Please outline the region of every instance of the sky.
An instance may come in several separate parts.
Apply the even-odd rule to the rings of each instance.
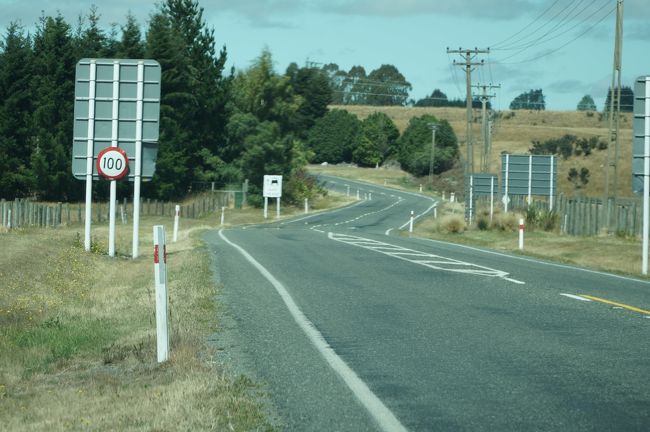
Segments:
[[[277,72],[282,73],[290,63],[335,63],[345,71],[356,65],[362,65],[368,73],[384,64],[394,64],[412,85],[411,98],[416,100],[430,95],[434,89],[441,89],[450,99],[465,98],[465,68],[453,63],[464,63],[464,57],[446,50],[475,49],[490,51],[474,57],[473,62],[482,62],[471,73],[472,84],[493,84],[501,87],[492,91],[494,109],[505,110],[516,96],[532,89],[543,89],[547,110],[566,111],[574,110],[583,95],[591,95],[601,111],[612,79],[617,0],[199,0],[207,26],[213,28],[218,47],[226,45],[228,53],[228,67],[245,70],[266,47],[271,51]],[[131,11],[145,30],[150,16],[156,9],[157,1],[115,0],[104,3],[79,0],[0,0],[0,26],[3,36],[9,22],[18,21],[31,32],[40,16],[60,14],[74,26],[80,14],[86,14],[93,4],[97,4],[102,26],[108,29],[111,23],[124,23],[127,12]],[[632,86],[636,77],[650,74],[650,0],[623,0],[622,85]]]

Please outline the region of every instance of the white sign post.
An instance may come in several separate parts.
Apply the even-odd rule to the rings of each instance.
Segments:
[[[282,175],[264,175],[263,182],[264,211],[264,218],[267,218],[268,214],[268,198],[276,198],[276,217],[279,218],[280,216],[280,201],[282,194]]]
[[[179,225],[180,211],[180,205],[176,205],[175,208],[175,214],[173,230],[173,243],[177,242]]]
[[[99,175],[111,181],[110,186],[109,219],[109,257],[115,257],[115,236],[116,214],[116,181],[125,177],[128,172],[128,156],[124,150],[116,146],[117,141],[117,119],[115,118],[113,124],[113,136],[115,140],[113,145],[102,150],[99,154],[96,160],[96,168]],[[114,115],[116,115],[115,110],[117,110],[117,104],[114,104]]]
[[[167,286],[166,263],[166,248],[164,226],[160,225],[153,226],[154,252],[155,291],[156,303],[156,317],[157,339],[157,361],[161,363],[169,360],[169,342],[168,319],[168,301]]]

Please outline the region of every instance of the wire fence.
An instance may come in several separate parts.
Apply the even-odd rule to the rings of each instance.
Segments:
[[[10,201],[0,199],[1,226],[8,229],[23,227],[36,227],[51,228],[85,223],[85,203],[48,203],[38,202],[31,199],[17,199]],[[221,210],[221,207],[241,207],[245,200],[243,191],[212,191],[196,195],[182,203],[177,203],[141,198],[140,209],[140,216],[174,217],[176,204],[180,206],[180,216],[187,218],[198,218]],[[96,223],[108,222],[110,216],[110,205],[106,202],[97,202],[92,204],[92,221]],[[116,218],[125,224],[133,218],[133,203],[125,200],[116,203]]]

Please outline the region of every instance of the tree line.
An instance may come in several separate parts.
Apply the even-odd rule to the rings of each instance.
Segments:
[[[195,0],[166,0],[157,5],[144,34],[135,18],[128,14],[123,25],[114,25],[109,33],[101,30],[99,10],[95,7],[73,27],[61,16],[42,16],[33,33],[28,33],[17,23],[9,24],[0,46],[0,172],[0,196],[8,198],[33,196],[43,200],[80,200],[85,192],[82,184],[71,176],[71,164],[75,65],[80,58],[152,58],[161,64],[162,75],[159,152],[153,181],[143,184],[143,195],[163,199],[179,198],[209,182],[225,185],[249,179],[253,195],[261,187],[263,173],[286,175],[285,192],[289,198],[299,199],[315,191],[312,183],[304,184],[303,168],[309,159],[309,153],[304,144],[307,132],[332,101],[332,91],[322,71],[292,64],[283,75],[274,71],[271,53],[264,50],[248,69],[239,72],[223,70],[228,54],[225,46],[217,48],[214,32],[205,25],[202,9]],[[101,181],[94,186],[95,200],[107,197],[107,182]],[[128,194],[128,184],[121,182],[118,192]]]
[[[130,13],[121,25],[113,25],[110,31],[101,30],[99,10],[94,7],[73,26],[60,15],[41,17],[33,33],[28,33],[17,23],[10,24],[0,45],[0,171],[0,196],[4,198],[33,197],[43,200],[77,201],[83,198],[84,184],[72,177],[71,168],[75,65],[81,58],[148,58],[157,60],[161,66],[160,139],[154,179],[142,186],[144,196],[162,199],[177,199],[210,183],[222,186],[249,180],[252,203],[259,199],[264,174],[279,174],[285,177],[283,197],[298,201],[317,192],[317,184],[306,175],[304,167],[311,161],[347,161],[369,166],[398,158],[411,173],[423,172],[416,147],[429,141],[423,124],[436,120],[432,118],[413,120],[414,126],[420,123],[422,143],[416,138],[420,133],[408,130],[402,137],[387,116],[376,114],[362,122],[349,114],[327,110],[330,104],[340,102],[340,88],[366,93],[364,103],[381,104],[403,104],[410,86],[394,66],[385,65],[367,75],[360,69],[352,74],[333,73],[341,78],[340,87],[331,85],[333,66],[324,67],[290,65],[283,74],[274,71],[272,54],[265,49],[246,70],[224,70],[228,54],[226,47],[217,46],[214,31],[208,28],[203,18],[203,10],[196,0],[164,0],[155,7],[145,31]],[[457,145],[451,128],[443,124],[440,134],[440,157],[435,169],[440,172],[457,158]],[[93,186],[94,200],[108,197],[108,181],[99,181]],[[129,196],[131,188],[127,182],[119,182],[118,195]],[[390,88],[378,89],[365,79],[386,83]],[[333,145],[332,138],[347,131],[347,135]],[[347,118],[349,128],[338,121]],[[342,156],[330,157],[331,151]],[[446,145],[445,133],[451,137]]]

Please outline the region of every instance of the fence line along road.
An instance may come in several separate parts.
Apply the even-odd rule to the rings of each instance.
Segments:
[[[66,226],[84,223],[85,207],[84,203],[47,203],[37,202],[31,199],[18,199],[11,201],[3,199],[0,202],[1,226],[6,228],[29,227],[51,227]],[[180,206],[180,216],[186,218],[199,218],[206,214],[220,212],[222,207],[231,207],[240,205],[242,201],[237,199],[238,191],[215,191],[195,197],[189,202]],[[176,203],[147,199],[142,199],[140,206],[142,216],[174,216]],[[93,222],[99,223],[109,221],[109,206],[108,202],[93,203]],[[125,200],[117,207],[118,217],[122,215],[122,220],[131,219],[133,212],[133,205]]]

